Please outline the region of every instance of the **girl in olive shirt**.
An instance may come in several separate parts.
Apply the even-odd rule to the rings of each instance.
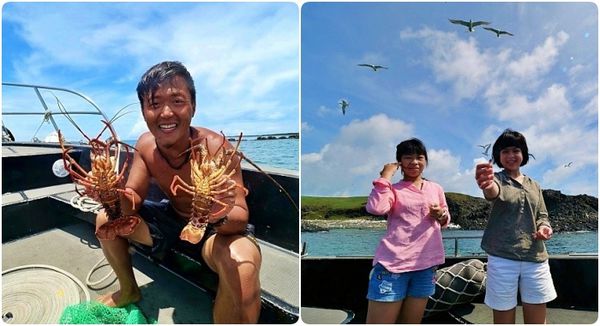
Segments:
[[[492,210],[482,240],[482,247],[488,254],[488,274],[486,288],[485,303],[493,309],[494,323],[515,323],[515,310],[517,303],[517,292],[520,292],[523,307],[524,323],[545,324],[546,303],[556,298],[556,294],[553,284],[548,263],[548,256],[544,242],[552,237],[552,229],[548,219],[547,211],[539,184],[521,172],[520,167],[528,163],[529,156],[525,137],[520,133],[507,128],[493,144],[493,161],[503,170],[494,174],[491,162],[477,165],[476,170],[476,180],[486,199],[492,202]]]

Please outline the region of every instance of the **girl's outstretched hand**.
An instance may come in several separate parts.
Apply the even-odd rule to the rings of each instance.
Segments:
[[[485,190],[491,188],[493,185],[493,177],[494,177],[492,164],[488,162],[489,163],[481,163],[476,166],[475,174],[475,178],[480,189]]]
[[[380,172],[380,176],[389,180],[391,180],[391,179],[400,166],[400,162],[392,162],[394,163],[389,163],[384,165],[383,169]]]
[[[537,240],[539,239],[542,240],[548,240],[552,237],[553,231],[551,228],[545,225],[541,225],[537,232],[533,233],[533,238]]]

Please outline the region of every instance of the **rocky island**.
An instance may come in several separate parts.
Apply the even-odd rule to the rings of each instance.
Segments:
[[[302,219],[302,232],[321,231],[337,228],[385,228],[386,223],[383,217],[372,215],[366,212],[365,207],[367,197],[313,197],[303,196],[301,213]],[[554,232],[583,231],[598,231],[598,198],[587,195],[580,195],[572,196],[563,194],[558,190],[543,190],[544,199],[549,212],[549,216]],[[490,203],[484,199],[457,193],[446,193],[446,198],[452,218],[452,225],[465,230],[484,230],[491,207]]]

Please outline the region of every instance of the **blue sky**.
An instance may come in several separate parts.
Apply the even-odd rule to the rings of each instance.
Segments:
[[[135,89],[142,74],[154,64],[167,60],[182,61],[194,78],[197,91],[197,108],[193,123],[232,135],[241,132],[248,134],[299,132],[299,7],[293,3],[37,3],[5,3],[2,10],[2,81],[69,88],[83,93],[91,98],[110,117],[126,105],[138,102]],[[52,129],[49,123],[41,124],[42,116],[18,118],[4,115],[3,120],[19,140],[30,139],[37,128],[42,125],[36,137],[43,139]],[[131,112],[114,122],[120,139],[134,139],[147,129],[137,104],[126,109]],[[3,112],[9,112],[26,101],[24,96],[12,97],[8,87],[4,87]],[[44,94],[56,112],[56,101],[49,91]],[[64,104],[76,108],[75,100],[59,96]],[[90,133],[98,132],[99,124],[83,126]],[[64,132],[76,138],[74,130]]]
[[[481,196],[473,177],[474,160],[482,156],[479,144],[493,143],[504,129],[512,128],[526,135],[530,152],[537,158],[521,169],[546,188],[557,189],[567,194],[598,194],[598,10],[594,3],[304,3],[301,12],[302,93],[301,128],[302,132],[301,181],[303,195],[349,196],[369,194],[372,182],[385,163],[395,161],[395,145],[410,137],[419,137],[428,148],[429,162],[423,176],[441,184],[445,190]],[[489,21],[491,27],[509,31],[515,35],[497,38],[495,34],[477,26],[472,34],[463,26],[451,24],[448,19]],[[376,72],[356,65],[360,63],[376,63],[390,68]],[[344,116],[337,103],[342,97],[351,103]]]

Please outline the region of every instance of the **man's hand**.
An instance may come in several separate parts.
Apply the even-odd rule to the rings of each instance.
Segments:
[[[548,240],[552,237],[553,231],[551,228],[546,225],[542,225],[536,232],[532,234],[534,239],[536,240],[540,239],[541,240]]]
[[[222,194],[215,195],[215,199],[216,199],[222,203],[213,202],[210,212],[209,223],[216,223],[222,218],[228,215],[235,205],[236,199],[236,195],[237,187],[227,191]],[[226,204],[225,208],[221,203]]]

